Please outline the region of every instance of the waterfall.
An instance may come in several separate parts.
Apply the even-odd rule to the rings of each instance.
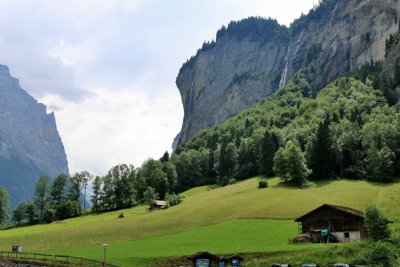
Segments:
[[[285,60],[285,67],[281,76],[281,78],[279,84],[279,89],[283,87],[286,83],[286,79],[288,67],[288,59],[286,55]]]
[[[303,33],[305,32],[302,31],[299,38],[297,42],[296,50],[295,51],[295,56],[297,54],[300,47],[301,41],[303,37]]]
[[[279,84],[279,89],[286,85],[288,69],[289,57],[289,49],[291,41],[291,38],[289,41],[289,44],[286,51],[285,60],[285,67],[282,73],[281,78]],[[303,37],[303,33],[302,31],[299,38],[297,41],[296,47],[294,55],[296,55],[297,54],[301,44],[301,41]]]

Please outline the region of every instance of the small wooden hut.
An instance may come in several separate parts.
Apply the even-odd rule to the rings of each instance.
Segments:
[[[192,261],[193,265],[193,267],[207,267],[216,266],[219,260],[219,257],[208,252],[199,252],[187,258]]]
[[[168,208],[168,202],[161,200],[153,200],[149,207],[149,210],[153,210],[162,209]]]

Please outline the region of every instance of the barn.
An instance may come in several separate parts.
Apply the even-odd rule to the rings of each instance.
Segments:
[[[368,237],[368,233],[364,223],[365,218],[363,212],[352,208],[342,206],[327,204],[323,204],[323,205],[294,220],[299,223],[299,233],[306,236],[309,236],[313,242],[352,242],[369,238]]]
[[[163,209],[168,208],[168,202],[161,200],[153,200],[150,204],[148,210],[152,210]]]

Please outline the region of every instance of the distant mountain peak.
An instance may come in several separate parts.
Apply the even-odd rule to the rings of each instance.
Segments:
[[[0,63],[0,75],[9,76],[10,76],[9,68],[5,65],[1,65]]]
[[[0,172],[0,185],[5,187],[9,194],[12,206],[15,206],[20,201],[31,197],[33,192],[34,184],[39,177],[43,175],[54,177],[59,174],[69,172],[67,159],[63,145],[57,129],[54,112],[47,114],[45,105],[40,103],[36,100],[20,87],[18,80],[12,77],[8,67],[4,65],[0,65]]]

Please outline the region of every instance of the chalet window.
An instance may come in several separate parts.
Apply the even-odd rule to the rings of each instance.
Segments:
[[[350,233],[349,232],[345,232],[344,235],[345,238],[350,238]]]

